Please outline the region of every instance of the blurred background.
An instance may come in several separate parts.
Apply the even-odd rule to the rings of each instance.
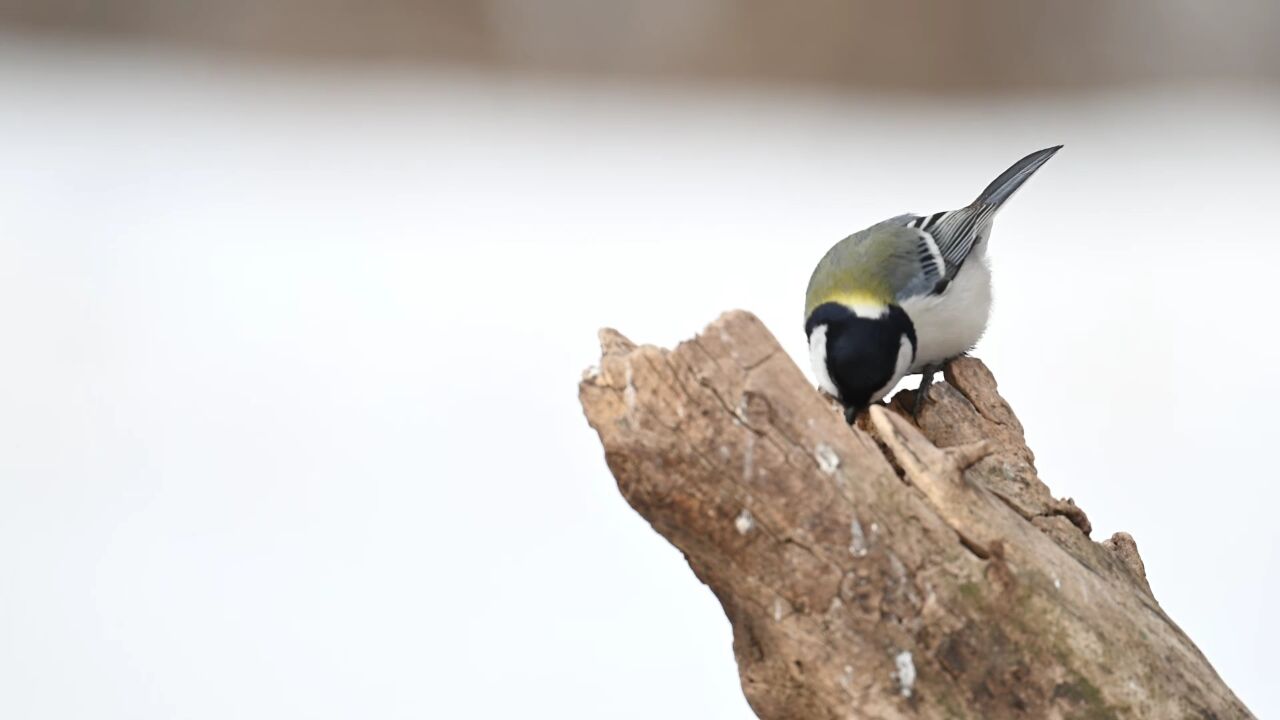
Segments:
[[[894,214],[960,207],[1014,160],[1042,146],[1067,145],[1005,209],[992,236],[997,308],[979,349],[1026,426],[1044,480],[1088,510],[1098,540],[1122,529],[1136,536],[1157,598],[1259,718],[1280,714],[1272,657],[1280,632],[1280,530],[1274,520],[1280,478],[1270,456],[1280,391],[1272,272],[1280,263],[1273,209],[1280,189],[1280,4],[1266,0],[906,3],[733,0],[222,0],[0,0],[0,578],[0,716],[19,718],[416,717],[747,718],[722,611],[681,560],[620,498],[575,399],[578,373],[596,360],[595,329],[612,324],[637,341],[673,345],[733,306],[756,311],[806,369],[801,296],[814,262],[843,235]]]

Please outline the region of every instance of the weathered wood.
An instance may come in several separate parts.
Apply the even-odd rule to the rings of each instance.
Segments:
[[[1133,539],[1121,532],[1102,544],[1090,540],[1087,516],[1070,501],[1056,500],[1039,479],[1020,424],[982,362],[966,357],[949,363],[945,383],[935,383],[916,427],[902,411],[913,399],[907,390],[850,428],[833,405],[819,394],[754,315],[731,311],[673,351],[634,345],[614,330],[601,331],[602,361],[580,384],[580,398],[625,499],[686,556],[697,577],[713,590],[731,622],[742,687],[754,711],[766,720],[841,718],[1246,718],[1253,717],[1153,598]]]

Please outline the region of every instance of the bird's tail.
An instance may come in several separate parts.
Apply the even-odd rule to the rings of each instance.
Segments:
[[[1022,184],[1057,152],[1063,146],[1059,145],[1031,153],[1014,164],[988,185],[974,202],[974,206],[987,206],[993,209],[998,208],[1012,196]]]

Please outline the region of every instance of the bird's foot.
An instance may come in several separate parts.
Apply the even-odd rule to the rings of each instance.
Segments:
[[[942,365],[929,365],[924,368],[922,372],[922,379],[919,387],[916,392],[914,405],[912,413],[912,418],[918,420],[921,411],[925,404],[928,394],[936,373],[942,370]]]

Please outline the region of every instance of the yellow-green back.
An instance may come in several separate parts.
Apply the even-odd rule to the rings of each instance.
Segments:
[[[894,302],[897,294],[919,275],[920,269],[917,247],[920,233],[894,220],[883,222],[847,237],[832,247],[817,265],[810,279],[806,295],[805,314],[806,318],[819,306],[829,301],[846,305],[886,306]]]

